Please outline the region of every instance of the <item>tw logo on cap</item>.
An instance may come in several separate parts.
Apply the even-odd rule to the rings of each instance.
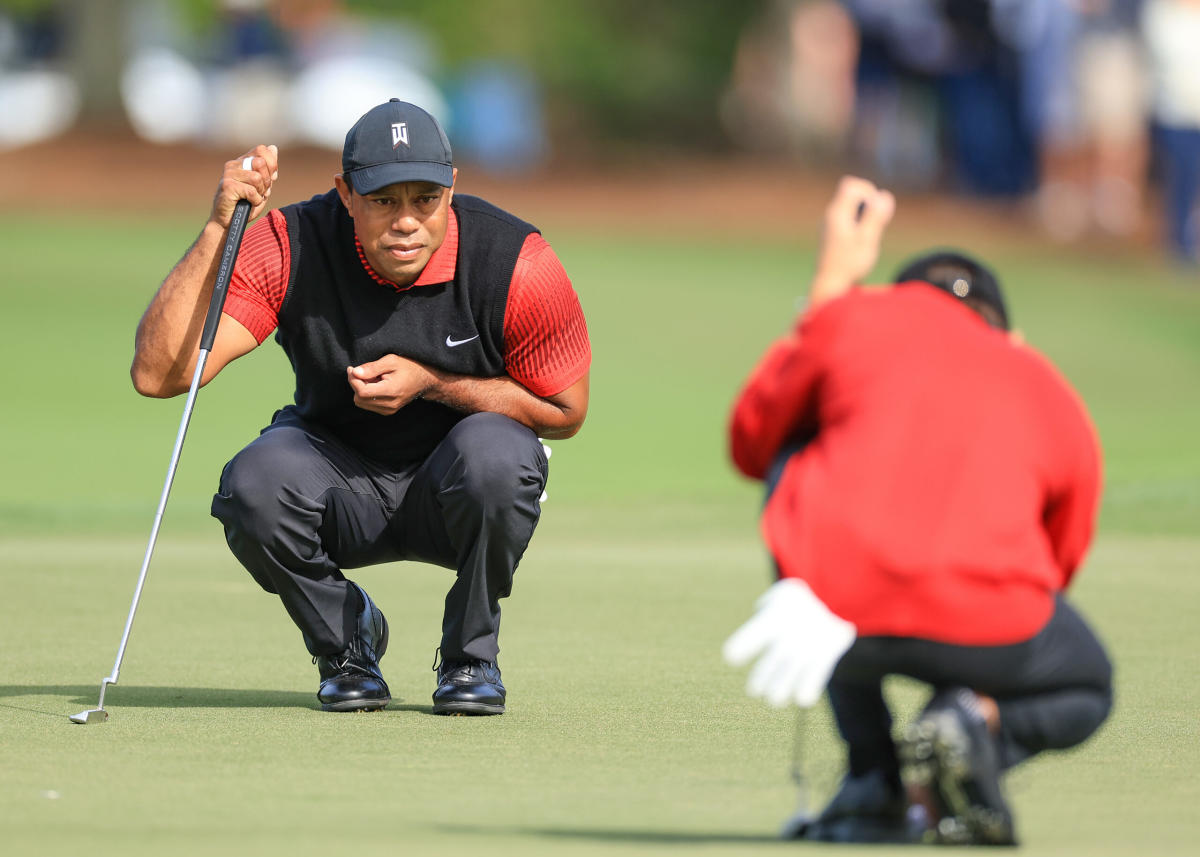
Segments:
[[[409,145],[409,139],[407,125],[405,121],[391,124],[392,144],[393,150],[402,144]]]

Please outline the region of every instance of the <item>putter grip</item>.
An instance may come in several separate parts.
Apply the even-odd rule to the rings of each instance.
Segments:
[[[242,199],[236,203],[222,254],[212,295],[200,341],[200,350],[211,351],[226,297],[233,268],[246,227],[251,207],[249,201]]]

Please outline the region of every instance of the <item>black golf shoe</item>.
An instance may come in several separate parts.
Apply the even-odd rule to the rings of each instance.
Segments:
[[[435,668],[438,678],[438,687],[433,695],[433,713],[438,714],[489,715],[502,714],[505,710],[506,692],[497,663],[478,659],[466,659],[444,660],[439,666],[435,657]]]
[[[315,656],[313,660],[318,667],[321,680],[318,695],[322,710],[338,712],[380,710],[390,702],[390,691],[381,673],[378,663],[386,651],[388,640],[388,626],[385,618],[360,586],[351,583],[361,596],[363,606],[359,614],[356,632],[346,649],[334,655]]]
[[[822,812],[814,818],[806,814],[798,814],[785,823],[780,833],[781,838],[836,843],[877,843],[906,844],[920,841],[920,832],[909,825],[907,800],[899,783],[892,783],[882,770],[873,770],[860,776],[846,775],[839,789]]]
[[[912,790],[923,791],[930,796],[937,816],[923,838],[926,842],[956,845],[1016,845],[1013,817],[1001,790],[997,745],[978,709],[977,696],[966,688],[952,688],[938,692],[917,719],[907,727],[900,749],[903,780]]]

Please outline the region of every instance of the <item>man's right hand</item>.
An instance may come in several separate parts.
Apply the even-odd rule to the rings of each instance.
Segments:
[[[812,283],[809,299],[812,306],[840,296],[866,277],[877,263],[883,233],[895,212],[895,197],[889,192],[878,188],[868,180],[845,175],[840,181],[834,196],[826,210],[817,267]]]
[[[188,391],[198,358],[200,339],[216,277],[218,265],[236,204],[244,198],[251,204],[251,220],[265,211],[273,184],[278,176],[278,154],[276,146],[260,145],[225,164],[210,214],[196,241],[165,278],[142,317],[137,329],[134,358],[129,372],[136,391],[145,396],[168,397]],[[230,362],[258,346],[257,339],[234,317],[222,315],[201,381],[206,384]]]
[[[259,145],[240,157],[227,161],[213,203],[209,220],[227,231],[229,227],[236,202],[242,199],[248,200],[252,207],[249,220],[257,218],[266,208],[273,184],[278,177],[278,151],[275,145]],[[247,158],[251,159],[249,170],[243,166]]]

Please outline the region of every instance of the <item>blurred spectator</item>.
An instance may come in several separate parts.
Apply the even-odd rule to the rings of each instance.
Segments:
[[[773,0],[739,39],[730,85],[721,108],[724,124],[755,149],[860,161],[856,168],[901,187],[922,189],[948,186],[975,194],[1016,197],[1031,193],[1038,222],[1057,240],[1073,240],[1093,230],[1116,237],[1137,233],[1142,223],[1148,167],[1149,70],[1139,31],[1144,23],[1155,61],[1156,109],[1173,245],[1181,254],[1195,257],[1198,227],[1194,211],[1200,180],[1196,137],[1200,132],[1199,34],[1200,0],[1154,0],[1142,18],[1143,0],[812,0]]]
[[[0,10],[0,148],[28,145],[60,134],[73,124],[79,114],[80,98],[78,88],[62,67],[64,37],[61,19],[54,8],[31,11],[22,16]]]
[[[1140,222],[1147,155],[1145,73],[1138,42],[1137,21],[1141,0],[992,0],[995,31],[1020,55],[1022,74],[1022,116],[1036,142],[1039,174],[1035,208],[1040,224],[1057,240],[1074,240],[1095,226],[1105,234],[1123,236],[1134,232]]]
[[[276,61],[285,56],[288,51],[283,35],[268,12],[268,0],[223,0],[219,4],[223,34],[219,58],[222,64],[236,64],[263,58],[269,61]]]
[[[943,18],[952,35],[952,49],[941,71],[939,86],[947,127],[946,139],[954,166],[955,186],[973,193],[995,196],[1016,196],[1029,190],[1035,179],[1033,139],[1028,125],[1021,117],[1022,90],[1021,79],[1022,56],[999,37],[990,14],[989,5],[975,0],[945,0],[941,5]]]
[[[858,37],[854,23],[840,4],[831,0],[773,0],[738,40],[730,86],[721,105],[721,117],[732,138],[751,142],[754,147],[768,151],[836,153],[843,150],[852,126],[855,104],[854,71],[858,56]]]
[[[215,25],[208,40],[200,40],[186,27],[179,5],[158,0],[138,0],[132,4],[130,43],[132,51],[121,78],[122,100],[134,131],[143,138],[158,143],[201,141],[219,145],[239,144],[265,136],[282,143],[290,136],[280,104],[286,83],[285,48],[271,25],[264,0],[222,0],[217,9]]]
[[[1200,261],[1200,215],[1196,212],[1200,191],[1200,0],[1148,0],[1142,20],[1145,40],[1151,62],[1153,89],[1153,109],[1161,162],[1168,236],[1171,249],[1180,258],[1194,263]]]
[[[854,80],[857,93],[852,149],[856,158],[866,162],[867,171],[897,188],[926,189],[941,180],[942,118],[932,80],[950,54],[951,35],[939,16],[937,0],[901,0],[894,4],[881,0],[847,0],[846,6],[860,31],[861,47]]]
[[[1142,0],[1092,0],[1087,6],[1075,60],[1082,126],[1088,146],[1091,216],[1093,224],[1106,234],[1124,237],[1136,231],[1142,219],[1144,187],[1148,162],[1148,84],[1145,58],[1141,48],[1138,21]]]
[[[292,118],[288,115],[285,101],[291,72],[291,52],[284,33],[276,24],[267,0],[220,0],[215,43],[210,47],[208,69],[205,74],[209,120],[204,136],[210,142],[240,146],[263,138],[278,143],[287,142],[292,136]]]
[[[297,140],[340,151],[347,129],[368,109],[393,97],[420,105],[446,125],[451,124],[446,100],[429,76],[434,62],[434,48],[423,32],[406,24],[402,19],[374,19],[367,21],[347,9],[343,0],[275,0],[270,7],[275,20],[288,39],[296,69],[286,97],[286,110],[292,121]]]
[[[527,70],[512,63],[496,61],[481,61],[470,64],[459,76],[453,95],[454,124],[449,132],[455,141],[455,150],[487,170],[498,173],[526,171],[544,160],[548,151],[544,120],[536,82]]]
[[[340,151],[346,130],[366,109],[395,97],[421,105],[455,131],[465,154],[493,170],[525,169],[541,162],[548,150],[540,97],[531,74],[515,66],[492,63],[470,65],[461,73],[454,106],[463,113],[453,117],[450,104],[433,80],[437,62],[435,46],[425,32],[399,17],[365,18],[349,10],[344,0],[223,0],[218,5],[211,37],[206,44],[184,32],[179,6],[162,0],[136,0],[134,52],[122,78],[123,101],[136,133],[160,144],[191,139],[222,145],[245,145],[265,138],[277,143],[300,142]]]
[[[136,50],[121,76],[121,94],[130,123],[138,136],[155,143],[168,144],[199,138],[207,126],[207,92],[203,74],[187,58],[167,47],[147,46]]]
[[[131,124],[139,135],[154,142],[201,141],[224,146],[246,145],[265,138],[277,143],[295,141],[340,150],[346,129],[368,108],[395,96],[422,105],[446,121],[446,101],[427,74],[434,52],[424,34],[395,20],[367,21],[347,10],[342,0],[222,0],[216,10],[216,24],[207,43],[184,31],[178,5],[162,0],[138,0],[134,22],[133,53],[122,77],[122,93]]]
[[[983,195],[1015,195],[1030,187],[1033,172],[1029,136],[1020,118],[1019,67],[1016,54],[996,36],[989,14],[989,4],[975,0],[844,0],[861,31],[862,51],[857,76],[859,103],[855,137],[857,154],[869,161],[873,172],[893,184],[921,189],[947,180],[956,188]]]

